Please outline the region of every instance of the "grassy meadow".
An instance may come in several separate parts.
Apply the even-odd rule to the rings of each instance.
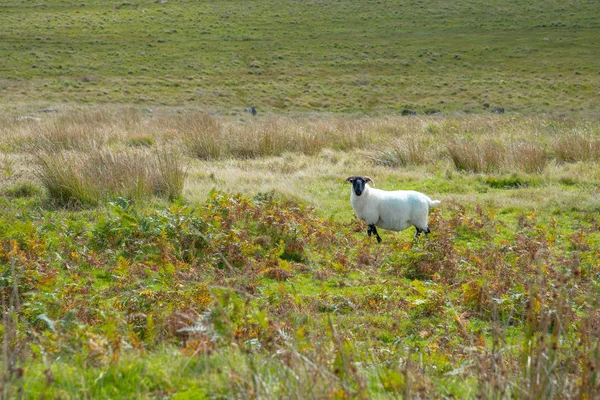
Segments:
[[[4,397],[109,398],[402,398],[440,397],[593,398],[600,392],[596,372],[600,363],[598,298],[600,270],[600,126],[591,120],[506,116],[412,117],[301,117],[227,118],[198,113],[151,115],[137,109],[114,109],[55,113],[41,121],[5,117],[1,123],[3,180],[1,206]],[[384,242],[378,246],[352,214],[345,177],[359,171],[374,177],[377,187],[418,189],[443,202],[431,215],[431,237],[413,243],[413,229],[398,233],[382,231]]]
[[[600,150],[598,43],[600,6],[594,1],[471,2],[416,1],[145,1],[117,3],[95,0],[78,3],[56,0],[41,3],[9,0],[0,4],[0,290],[2,306],[0,398],[121,399],[384,399],[455,398],[592,399],[600,397]],[[416,189],[443,203],[430,214],[431,235],[413,242],[414,229],[401,232],[379,231],[383,242],[367,237],[366,226],[353,217],[347,175],[372,176],[378,189]],[[260,109],[256,117],[242,111],[252,104]]]
[[[291,1],[287,0],[247,1],[140,1],[120,3],[96,0],[82,2],[4,0],[0,6],[0,103],[9,110],[27,106],[36,108],[68,104],[131,104],[177,106],[195,105],[212,112],[230,114],[255,104],[261,112],[324,112],[384,113],[408,111],[427,112],[483,112],[499,107],[514,112],[599,113],[599,55],[600,11],[597,2],[588,0],[511,2],[423,0],[413,3],[401,0]]]

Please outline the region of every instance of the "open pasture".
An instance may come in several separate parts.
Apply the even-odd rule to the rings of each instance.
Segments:
[[[93,111],[74,110],[38,120],[3,119],[1,222],[4,314],[4,391],[8,396],[90,398],[261,398],[532,397],[597,396],[599,263],[600,255],[600,136],[597,121],[505,116],[335,118],[331,117],[213,117],[203,114],[177,114],[118,108]],[[379,231],[385,241],[379,246],[353,216],[345,177],[359,172],[374,177],[377,187],[417,189],[443,202],[432,215],[430,238],[413,243],[411,230],[399,233]]]
[[[600,243],[599,2],[590,0],[509,2],[271,0],[267,1],[25,1],[7,0],[0,4],[0,300],[2,305],[0,398],[123,399],[318,399],[457,398],[592,399],[600,397]],[[415,189],[443,202],[430,216],[431,235],[413,243],[413,229],[397,233],[380,230],[380,245],[352,215],[349,185],[343,181],[350,175],[370,175],[379,189]],[[242,111],[253,104],[259,109],[256,117]]]
[[[370,1],[355,0],[329,1],[250,0],[246,1],[166,1],[144,0],[118,3],[101,0],[78,2],[52,0],[43,2],[8,0],[0,4],[0,104],[10,109],[30,106],[33,110],[66,102],[73,104],[128,104],[181,106],[193,105],[210,112],[233,113],[255,104],[261,112],[309,112],[398,113],[404,110],[421,112],[487,112],[497,107],[512,112],[545,112],[593,114],[599,112],[600,7],[595,0],[510,2],[424,0],[409,2],[402,0]]]

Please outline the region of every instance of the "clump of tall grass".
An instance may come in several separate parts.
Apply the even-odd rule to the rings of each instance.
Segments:
[[[161,124],[167,129],[175,131],[179,136],[190,155],[197,158],[207,160],[219,159],[224,151],[226,143],[223,137],[223,131],[222,126],[214,117],[204,114],[192,113],[161,120]]]
[[[505,149],[500,143],[488,140],[475,142],[462,139],[455,139],[447,144],[447,149],[454,164],[457,169],[470,172],[491,172],[499,170],[504,163]]]
[[[376,138],[375,132],[376,124],[369,120],[365,121],[355,120],[348,121],[340,119],[330,121],[321,121],[313,128],[316,134],[323,136],[328,139],[325,143],[330,147],[336,150],[349,150],[359,148],[363,148],[373,143]]]
[[[32,146],[47,146],[51,144],[55,149],[76,150],[85,150],[98,149],[109,143],[125,140],[132,134],[138,135],[146,131],[148,127],[144,125],[140,113],[130,109],[113,110],[107,109],[96,109],[92,110],[74,110],[54,115],[45,115],[41,118],[28,116],[9,119],[0,123],[6,122],[5,126],[0,126],[0,134],[11,149],[19,150],[23,149],[27,150]]]
[[[13,175],[14,171],[15,164],[16,162],[13,157],[5,153],[0,153],[0,174],[6,177],[9,177]]]
[[[332,139],[323,134],[318,127],[308,124],[302,124],[288,118],[278,118],[259,123],[253,123],[248,126],[231,126],[226,133],[229,138],[229,152],[231,156],[241,158],[255,158],[269,156],[278,156],[288,152],[295,152],[310,155],[315,154],[323,148],[328,147],[328,141]]]
[[[47,141],[57,148],[72,150],[78,150],[98,148],[105,144],[108,139],[106,135],[96,127],[92,127],[85,123],[83,123],[77,119],[68,119],[64,118],[52,121],[37,129],[37,138]],[[35,141],[36,137],[31,138]]]
[[[132,151],[115,152],[103,151],[94,153],[62,152],[57,153],[40,150],[36,153],[37,165],[36,174],[52,200],[65,205],[94,205],[112,198],[120,197],[137,200],[146,199],[155,196],[171,200],[180,196],[183,189],[185,175],[178,155],[165,150],[156,152]]]
[[[172,200],[181,197],[187,175],[181,159],[181,155],[164,149],[155,152],[155,159],[158,169],[153,176],[153,194]]]
[[[403,167],[409,165],[423,165],[430,162],[437,157],[427,139],[420,136],[408,136],[397,140],[388,150],[382,150],[378,152],[370,158],[376,164],[391,167]]]
[[[231,123],[223,122],[212,116],[204,114],[193,113],[162,119],[160,123],[165,131],[173,132],[180,140],[191,156],[207,160],[211,160],[229,157],[246,159],[281,155],[287,152],[294,152],[310,155],[315,154],[325,148],[348,150],[354,148],[360,148],[373,141],[365,125],[360,122],[348,122],[340,120],[314,121],[301,121],[290,118],[268,118],[264,120]]]
[[[594,161],[600,160],[600,138],[582,134],[571,134],[558,137],[553,144],[553,151],[558,162],[563,162]]]
[[[456,169],[471,172],[496,172],[503,168],[510,170],[517,170],[529,173],[539,173],[543,171],[547,165],[550,159],[547,150],[542,146],[534,143],[510,142],[506,145],[490,140],[486,141],[472,142],[463,139],[459,139],[448,143],[447,148]]]
[[[539,173],[543,171],[549,162],[549,155],[547,150],[540,145],[532,143],[513,143],[509,149],[509,162],[518,169],[528,173]]]

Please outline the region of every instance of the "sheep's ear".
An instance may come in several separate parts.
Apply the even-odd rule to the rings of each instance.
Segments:
[[[362,178],[366,181],[364,182],[371,182],[373,185],[374,187],[374,182],[370,177],[366,176]]]
[[[351,176],[347,178],[346,181],[347,182],[348,182],[352,183],[356,177],[355,176]]]

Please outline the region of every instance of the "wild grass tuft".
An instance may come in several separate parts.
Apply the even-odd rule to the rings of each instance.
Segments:
[[[528,173],[541,173],[546,167],[550,159],[547,149],[538,144],[530,143],[514,143],[509,148],[509,161],[512,165],[509,166]]]
[[[152,184],[153,190],[153,194],[171,200],[179,198],[182,194],[187,174],[186,170],[183,166],[183,161],[180,154],[166,149],[162,149],[155,152],[155,158],[158,171],[158,175],[154,174]]]
[[[100,196],[97,190],[96,182],[88,182],[83,173],[83,168],[92,165],[83,160],[79,159],[74,155],[69,156],[65,153],[47,153],[45,152],[36,154],[37,164],[36,174],[42,184],[46,189],[50,198],[59,203],[65,205],[69,204],[84,205],[97,205]]]
[[[154,138],[147,136],[135,136],[128,139],[127,140],[126,144],[131,147],[150,147],[155,144],[155,142]]]
[[[436,159],[438,155],[434,151],[428,140],[420,136],[415,135],[406,137],[397,140],[393,146],[388,150],[382,150],[369,158],[376,164],[391,167],[401,167],[409,165],[424,165]]]
[[[459,139],[455,139],[447,144],[447,149],[456,168],[459,170],[470,172],[489,172],[498,171],[504,163],[505,150],[503,145],[495,141],[489,140],[474,142],[471,140]]]
[[[103,201],[118,197],[137,200],[146,199],[156,196],[172,200],[180,196],[182,191],[185,177],[179,157],[175,154],[167,151],[154,152],[129,150],[120,152],[102,151],[90,154],[86,153],[68,152],[51,153],[40,151],[35,155],[38,162],[36,173],[51,199],[61,204],[86,205],[95,205]]]
[[[556,157],[557,161],[562,162],[593,161],[600,160],[600,137],[594,137],[590,135],[582,134],[567,134],[557,138],[553,144],[553,151]]]
[[[316,126],[312,124],[300,123],[292,119],[284,118],[271,118],[263,122],[250,124],[246,126],[239,125],[231,127],[228,132],[231,155],[238,158],[255,158],[269,156],[277,156],[287,152],[294,152],[309,155],[319,152],[322,148],[329,147],[330,141],[335,140],[331,137],[327,137],[321,130],[322,126]]]
[[[5,177],[10,177],[14,174],[14,170],[15,164],[16,163],[15,159],[8,154],[4,153],[0,153],[0,173]]]
[[[191,113],[184,115],[162,120],[161,123],[165,129],[174,131],[180,138],[187,149],[191,156],[205,160],[211,160],[220,158],[224,151],[226,143],[223,137],[223,132],[221,124],[213,117],[205,114],[197,113]]]

